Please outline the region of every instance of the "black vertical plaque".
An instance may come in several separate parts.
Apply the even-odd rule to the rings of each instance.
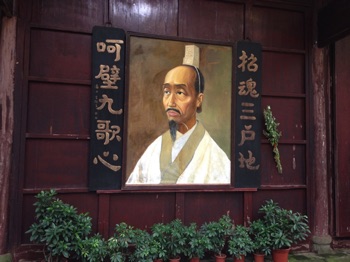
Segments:
[[[235,151],[234,168],[234,186],[240,188],[252,188],[259,187],[261,182],[260,172],[261,168],[261,155],[260,151],[261,127],[261,91],[262,79],[261,75],[262,67],[262,53],[260,44],[249,41],[240,41],[236,43],[235,54],[235,93],[236,101],[235,105],[236,109],[235,126]]]
[[[125,73],[125,33],[122,29],[107,27],[96,27],[93,28],[92,37],[92,74],[91,105],[91,120],[90,133],[91,137],[90,144],[89,171],[89,190],[110,189],[120,189],[122,178],[122,160],[123,138],[124,107]]]

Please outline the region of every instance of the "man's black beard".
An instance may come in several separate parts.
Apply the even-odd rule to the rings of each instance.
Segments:
[[[176,139],[176,133],[178,129],[178,123],[173,120],[170,120],[169,123],[169,125],[171,137],[173,141],[174,143]]]

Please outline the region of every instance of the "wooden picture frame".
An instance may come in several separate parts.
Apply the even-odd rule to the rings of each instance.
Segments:
[[[204,76],[205,82],[204,100],[202,107],[202,112],[197,114],[197,118],[203,125],[210,135],[231,161],[232,145],[232,111],[233,95],[232,91],[233,81],[233,46],[226,43],[195,41],[190,39],[168,38],[163,38],[156,36],[127,32],[127,47],[125,107],[123,176],[123,189],[145,189],[150,188],[161,189],[176,188],[174,189],[189,188],[198,189],[210,187],[230,189],[233,180],[232,171],[230,171],[230,182],[222,184],[198,183],[163,185],[165,184],[139,184],[133,185],[125,184],[138,160],[147,148],[154,140],[168,129],[168,122],[162,102],[163,91],[162,87],[165,75],[171,69],[182,64],[185,53],[185,45],[197,45],[200,50],[199,68]]]

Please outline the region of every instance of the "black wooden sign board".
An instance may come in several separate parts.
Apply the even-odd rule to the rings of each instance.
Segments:
[[[249,41],[240,41],[236,43],[235,54],[235,95],[236,99],[235,108],[236,112],[235,123],[235,139],[234,180],[234,186],[240,188],[252,188],[259,187],[261,182],[260,172],[261,168],[261,155],[260,151],[261,127],[261,119],[262,115],[261,108],[261,94],[262,78],[261,74],[262,68],[262,53],[260,44]]]
[[[122,163],[123,141],[124,103],[125,77],[125,33],[122,29],[107,27],[96,27],[93,28],[92,37],[92,76],[91,109],[91,121],[89,171],[89,190],[108,189],[120,189],[122,181]]]

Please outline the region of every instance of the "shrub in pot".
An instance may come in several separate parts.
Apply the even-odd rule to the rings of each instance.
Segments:
[[[147,231],[142,230],[138,230],[135,235],[135,242],[134,240],[135,247],[134,251],[129,257],[129,261],[140,262],[152,262],[158,257],[159,249],[159,243],[157,243]]]
[[[182,222],[180,219],[175,219],[168,224],[166,238],[166,251],[167,249],[169,259],[179,259],[184,252],[186,243],[186,232],[187,228]]]
[[[207,236],[209,240],[211,248],[212,249],[208,250],[214,252],[215,256],[222,259],[222,258],[226,257],[226,254],[223,254],[223,250],[225,246],[227,238],[231,235],[233,227],[233,223],[231,219],[228,214],[227,215],[223,215],[219,220],[206,223],[205,223],[201,226],[201,230],[203,234]]]
[[[186,242],[184,251],[184,255],[190,259],[190,261],[198,261],[205,256],[206,251],[211,249],[211,247],[209,239],[204,233],[197,228],[197,224],[195,223],[191,223],[187,228],[185,234],[186,238]]]
[[[114,235],[109,239],[107,243],[108,251],[110,258],[111,262],[122,262],[126,261],[129,256],[131,255],[130,246],[135,244],[135,242],[139,234],[140,230],[133,227],[129,225],[124,222],[115,225]]]
[[[101,235],[97,234],[95,235],[87,238],[82,241],[82,253],[81,251],[82,261],[84,262],[88,261],[89,262],[96,262],[101,261],[101,262],[105,261],[106,257],[108,256],[107,243],[102,237]]]
[[[262,256],[262,262],[263,260],[265,255],[267,255],[271,254],[271,240],[270,233],[268,225],[265,225],[264,221],[260,219],[258,219],[250,223],[249,229],[249,233],[252,239],[252,247],[255,258],[256,257]]]
[[[167,245],[167,241],[166,237],[168,230],[168,225],[161,223],[157,223],[152,226],[151,230],[151,234],[153,243],[152,243],[154,248],[155,254],[155,258],[153,259],[160,259],[164,261],[168,259]]]
[[[71,205],[65,203],[56,197],[56,190],[50,190],[48,191],[42,191],[36,195],[37,200],[34,204],[35,208],[35,214],[36,222],[31,225],[29,230],[25,233],[31,233],[30,241],[44,245],[44,255],[46,261],[64,261],[69,258],[74,258],[79,259],[81,256],[81,248],[83,240],[91,233],[91,219],[87,213],[78,214],[76,208]]]
[[[249,232],[248,228],[242,225],[236,225],[233,230],[231,235],[228,241],[228,250],[229,254],[233,256],[235,261],[237,260],[244,261],[245,256],[250,253],[252,252],[253,248],[252,240],[249,234]]]
[[[292,212],[294,211],[282,208],[276,203],[272,200],[268,200],[258,211],[264,215],[262,219],[264,223],[268,229],[270,233],[271,241],[271,247],[273,255],[274,255],[275,250],[285,249],[288,251],[292,245],[306,239],[310,232],[308,224],[308,217],[297,212]],[[287,259],[288,257],[288,252],[287,253]]]

